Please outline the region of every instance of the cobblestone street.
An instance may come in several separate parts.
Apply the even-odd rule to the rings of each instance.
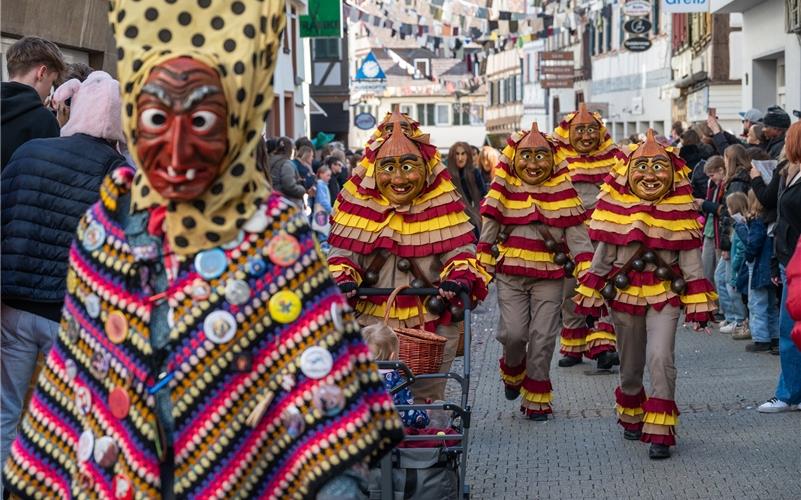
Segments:
[[[573,368],[557,368],[555,354],[551,372],[554,389],[554,418],[545,424],[524,420],[518,412],[518,402],[505,401],[496,370],[501,346],[494,338],[494,330],[499,321],[494,291],[474,316],[471,400],[473,407],[473,421],[468,465],[468,481],[475,499],[622,498],[655,498],[700,499],[723,498],[754,499],[789,499],[801,497],[801,412],[761,415],[755,408],[773,395],[779,367],[778,356],[745,353],[744,342],[736,342],[716,331],[711,337],[681,328],[677,337],[677,403],[682,413],[678,429],[678,444],[670,460],[652,461],[647,458],[648,444],[625,441],[614,415],[613,391],[617,384],[617,375],[586,376],[591,364],[586,362]]]

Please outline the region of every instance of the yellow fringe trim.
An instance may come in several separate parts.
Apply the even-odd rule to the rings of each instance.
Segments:
[[[515,247],[508,247],[502,244],[499,244],[499,257],[502,256],[514,258],[517,258],[531,262],[536,262],[553,263],[553,254],[549,252],[544,252],[528,250]]]
[[[596,208],[591,218],[594,220],[612,223],[621,226],[626,226],[631,225],[635,222],[641,222],[651,227],[661,228],[674,231],[696,230],[700,230],[700,225],[695,218],[691,218],[679,220],[658,219],[644,212],[637,212],[626,215],[617,214],[606,210]]]
[[[560,345],[567,347],[578,347],[585,346],[587,342],[586,339],[571,339],[560,337]]]
[[[340,275],[346,275],[350,277],[356,282],[357,286],[361,284],[362,280],[361,276],[356,269],[346,264],[329,264],[329,270],[332,276],[336,277]]]
[[[699,304],[712,303],[718,299],[718,294],[715,292],[702,292],[700,293],[685,295],[681,296],[681,302],[688,305],[691,304]]]
[[[389,318],[398,320],[399,321],[406,321],[410,319],[418,320],[419,314],[417,306],[405,308],[393,305],[391,308]],[[363,314],[383,318],[386,310],[385,304],[379,305],[364,301],[358,301],[356,304],[356,310]]]
[[[360,216],[339,211],[334,214],[334,223],[347,227],[354,227],[369,232],[373,232],[377,233],[388,227],[398,234],[407,235],[425,233],[431,231],[453,227],[469,221],[469,217],[464,212],[452,213],[430,219],[431,220],[407,223],[403,219],[402,214],[394,212],[385,220],[381,222],[376,222]]]
[[[602,297],[598,291],[583,284],[579,284],[576,289],[576,294],[579,295],[590,298],[595,298],[602,299]]]
[[[445,280],[451,272],[457,269],[464,269],[468,270],[482,280],[487,284],[491,281],[492,277],[483,267],[477,259],[473,258],[466,259],[460,259],[451,261],[442,271],[440,274],[440,279]]]
[[[615,343],[616,341],[616,336],[614,333],[610,333],[605,331],[592,331],[587,335],[586,340],[588,343],[593,341],[606,340]]]
[[[502,371],[500,371],[502,381],[508,385],[512,385],[515,386],[520,385],[523,381],[525,377],[525,371],[515,376],[511,376],[507,375]]]
[[[532,393],[521,387],[520,392],[523,399],[532,403],[546,404],[550,404],[552,400],[552,392],[544,393]]]
[[[646,412],[644,419],[644,423],[667,426],[676,426],[678,422],[678,415],[671,413],[672,414],[660,413],[656,413]]]
[[[617,413],[620,415],[626,415],[635,417],[645,414],[644,410],[640,407],[636,408],[627,408],[620,405],[616,404],[615,408]]]

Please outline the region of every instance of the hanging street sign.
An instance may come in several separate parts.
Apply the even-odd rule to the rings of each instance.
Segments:
[[[308,0],[308,15],[303,15],[299,16],[300,31],[300,36],[304,38],[321,38],[326,37],[343,38],[342,7],[341,0]]]
[[[370,130],[374,128],[377,122],[375,117],[369,113],[363,112],[355,115],[354,120],[354,125],[358,128],[362,130]]]
[[[661,0],[663,7],[665,13],[680,13],[703,12],[709,12],[711,0]]]
[[[559,88],[572,88],[574,83],[573,78],[559,78],[557,79],[542,79],[538,81],[542,89]]]
[[[642,52],[647,50],[651,47],[652,43],[648,38],[642,37],[631,37],[633,38],[626,39],[623,43],[625,48],[632,52]]]
[[[544,75],[552,75],[571,76],[571,77],[575,74],[575,70],[572,64],[570,65],[540,65],[540,73]]]
[[[539,59],[543,61],[573,61],[574,55],[572,51],[545,51],[543,52],[539,52]]]
[[[356,73],[355,80],[385,80],[386,76],[378,61],[371,51],[364,59]]]
[[[642,17],[647,16],[651,13],[652,9],[651,2],[644,0],[627,0],[623,6],[622,10],[623,14],[627,16],[638,17]]]
[[[649,32],[652,27],[652,23],[648,19],[644,17],[638,17],[629,20],[625,22],[624,26],[624,30],[629,33],[637,35],[641,35]]]

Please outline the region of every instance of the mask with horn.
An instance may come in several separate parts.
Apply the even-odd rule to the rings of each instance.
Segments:
[[[646,139],[631,155],[628,162],[628,185],[632,194],[646,201],[656,201],[661,199],[669,193],[673,187],[674,171],[670,157],[665,149],[655,139],[653,129],[648,129]]]
[[[427,175],[427,165],[419,147],[405,133],[402,127],[402,115],[394,113],[386,125],[390,125],[388,138],[380,145],[375,158],[375,175],[377,188],[384,197],[391,203],[398,206],[409,205],[422,191],[425,186]]]
[[[578,152],[584,154],[589,154],[599,147],[601,140],[601,124],[596,117],[587,110],[586,104],[581,102],[578,110],[570,122],[569,129],[569,141],[573,148]]]
[[[534,122],[528,134],[518,143],[515,151],[514,164],[514,170],[517,176],[524,182],[531,185],[536,185],[540,184],[549,178],[553,172],[554,164],[554,159],[552,147],[543,134],[539,132],[538,127],[536,122]]]

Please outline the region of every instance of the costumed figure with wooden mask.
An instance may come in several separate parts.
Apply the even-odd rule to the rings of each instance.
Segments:
[[[355,297],[356,287],[395,288],[405,286],[438,288],[441,296],[428,298],[425,303],[425,328],[446,338],[443,360],[439,372],[448,372],[456,353],[459,334],[458,324],[463,320],[463,305],[456,295],[462,291],[470,293],[474,304],[486,296],[489,276],[475,258],[475,237],[465,208],[436,149],[421,132],[418,124],[396,110],[380,124],[366,146],[363,158],[338,196],[334,209],[332,228],[328,240],[332,247],[328,260],[331,271],[340,287],[352,297],[361,324],[366,325],[384,320],[387,297]],[[389,311],[389,326],[417,328],[419,323],[418,297],[399,295]],[[413,393],[417,401],[444,399],[445,380],[419,380],[414,384]]]
[[[330,275],[303,213],[266,186],[253,158],[274,95],[270,84],[284,23],[284,1],[196,1],[186,12],[187,2],[112,0],[109,16],[118,46],[118,73],[123,90],[123,124],[136,166],[116,169],[101,185],[101,199],[81,218],[71,250],[61,328],[39,380],[4,474],[7,487],[23,498],[310,498],[344,482],[355,490],[366,477],[366,464],[389,450],[403,437],[402,426],[348,305]]]
[[[648,130],[646,141],[638,145],[627,162],[614,168],[603,185],[589,228],[590,237],[599,243],[589,272],[580,279],[575,299],[580,313],[597,317],[610,311],[617,331],[620,360],[620,385],[615,391],[618,417],[626,438],[651,443],[650,457],[656,459],[670,457],[669,447],[675,445],[675,428],[679,411],[674,401],[676,376],[675,357],[675,335],[682,308],[686,321],[704,324],[712,319],[716,297],[713,286],[704,277],[701,259],[702,234],[688,176],[690,171],[672,149],[655,142],[653,130]],[[643,387],[643,372],[647,365],[652,388],[647,394]]]
[[[478,252],[480,262],[496,277],[500,323],[496,336],[503,345],[503,356],[500,361],[500,373],[507,399],[514,400],[521,395],[521,412],[530,419],[544,421],[551,412],[552,388],[549,374],[550,364],[561,323],[560,311],[565,280],[575,275],[582,276],[587,269],[593,256],[593,248],[584,223],[587,215],[579,197],[571,183],[566,162],[554,164],[554,146],[537,128],[534,122],[531,130],[515,133],[508,140],[495,172],[494,180],[481,208],[483,220]]]
[[[589,216],[595,207],[600,186],[609,172],[617,165],[625,160],[625,155],[617,147],[610,136],[599,114],[589,112],[585,104],[581,103],[577,112],[568,115],[555,130],[553,136],[557,149],[556,156],[557,162],[566,161],[572,182],[582,201]],[[615,332],[611,321],[607,316],[589,324],[585,316],[577,314],[572,299],[576,283],[571,279],[565,281],[565,296],[562,307],[563,325],[560,338],[560,351],[563,356],[559,361],[559,366],[568,367],[580,363],[583,357],[596,360],[598,370],[608,370],[619,363],[615,350]]]

